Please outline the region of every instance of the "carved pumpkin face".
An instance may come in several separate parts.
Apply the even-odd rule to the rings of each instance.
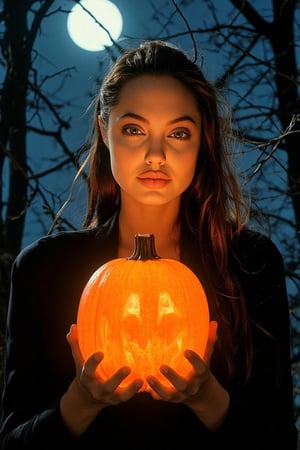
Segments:
[[[131,258],[117,258],[101,266],[92,276],[85,287],[80,301],[77,320],[79,345],[84,359],[99,350],[104,351],[104,359],[98,367],[98,374],[105,379],[112,376],[115,371],[125,364],[133,370],[120,386],[125,386],[134,379],[154,375],[165,385],[170,385],[159,371],[161,365],[166,364],[172,367],[183,376],[188,374],[192,368],[183,355],[183,350],[192,349],[203,357],[208,337],[209,314],[206,296],[201,284],[198,279],[188,267],[175,260],[160,258],[156,256],[152,259],[135,259],[136,251]],[[145,382],[143,389],[147,387]]]

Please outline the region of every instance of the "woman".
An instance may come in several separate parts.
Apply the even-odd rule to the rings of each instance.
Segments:
[[[83,231],[65,232],[45,237],[22,251],[14,262],[7,328],[6,364],[1,435],[1,449],[78,449],[113,448],[119,444],[125,449],[191,448],[218,449],[222,446],[232,449],[296,450],[289,340],[289,315],[282,257],[273,243],[266,237],[247,228],[245,223],[247,210],[234,173],[230,166],[226,143],[229,131],[219,113],[219,105],[214,87],[205,79],[200,69],[177,48],[155,40],[125,52],[107,74],[95,103],[94,134],[89,156],[89,193],[86,219]],[[81,293],[89,277],[99,266],[112,259],[132,255],[134,237],[138,232],[155,234],[156,250],[159,255],[183,262],[198,276],[206,290],[211,318],[207,348],[204,358],[187,349],[182,357],[190,361],[191,373],[186,379],[169,367],[162,366],[161,371],[173,387],[168,389],[153,376],[147,378],[148,390],[140,392],[143,380],[135,379],[125,389],[119,386],[130,372],[130,367],[120,367],[110,379],[103,379],[96,375],[96,368],[106,356],[100,350],[84,361],[80,353],[77,337],[76,316]]]

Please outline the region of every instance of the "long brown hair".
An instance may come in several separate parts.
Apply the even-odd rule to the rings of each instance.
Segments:
[[[98,124],[98,116],[101,115],[104,125],[107,126],[111,108],[118,103],[121,89],[131,79],[144,74],[168,75],[180,80],[195,95],[201,116],[201,144],[193,180],[187,190],[182,194],[180,216],[181,222],[197,240],[199,248],[199,264],[209,292],[209,300],[211,317],[217,320],[219,333],[218,346],[224,360],[225,372],[229,378],[236,372],[237,360],[242,363],[246,379],[250,372],[252,356],[252,348],[246,309],[241,290],[229,268],[228,262],[230,247],[233,238],[238,235],[244,226],[248,211],[235,172],[231,166],[229,147],[231,140],[231,116],[222,114],[222,103],[218,92],[212,83],[207,81],[198,65],[189,59],[187,55],[175,46],[159,41],[143,42],[139,47],[125,51],[114,64],[102,83],[99,93],[95,101],[93,124],[94,132],[89,154],[89,168],[88,206],[84,227],[96,226],[107,221],[119,208],[119,187],[113,177],[111,170],[109,152],[102,140]],[[243,349],[243,354],[237,355],[237,346]]]

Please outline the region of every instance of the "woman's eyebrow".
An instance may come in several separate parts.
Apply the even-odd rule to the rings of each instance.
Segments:
[[[183,121],[189,121],[193,123],[193,124],[197,126],[198,125],[195,119],[191,116],[187,115],[182,115],[184,116],[181,116],[170,121],[169,123],[172,124]]]
[[[128,112],[121,115],[120,115],[118,119],[130,118],[139,120],[146,123],[149,123],[149,121],[145,118],[144,117],[132,112]]]
[[[145,123],[149,123],[149,121],[144,117],[132,112],[128,112],[123,114],[119,117],[119,119],[130,118],[139,120]],[[185,121],[189,121],[193,123],[193,124],[197,126],[198,125],[195,119],[191,116],[187,115],[184,115],[177,118],[173,119],[168,123],[170,124],[174,124],[178,122]]]

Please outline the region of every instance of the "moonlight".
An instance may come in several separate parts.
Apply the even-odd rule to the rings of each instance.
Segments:
[[[76,45],[87,51],[97,51],[104,50],[106,46],[111,46],[119,37],[121,35],[123,24],[122,16],[117,6],[110,1],[106,0],[82,0],[73,7],[68,15],[67,24],[68,32],[71,38]]]

